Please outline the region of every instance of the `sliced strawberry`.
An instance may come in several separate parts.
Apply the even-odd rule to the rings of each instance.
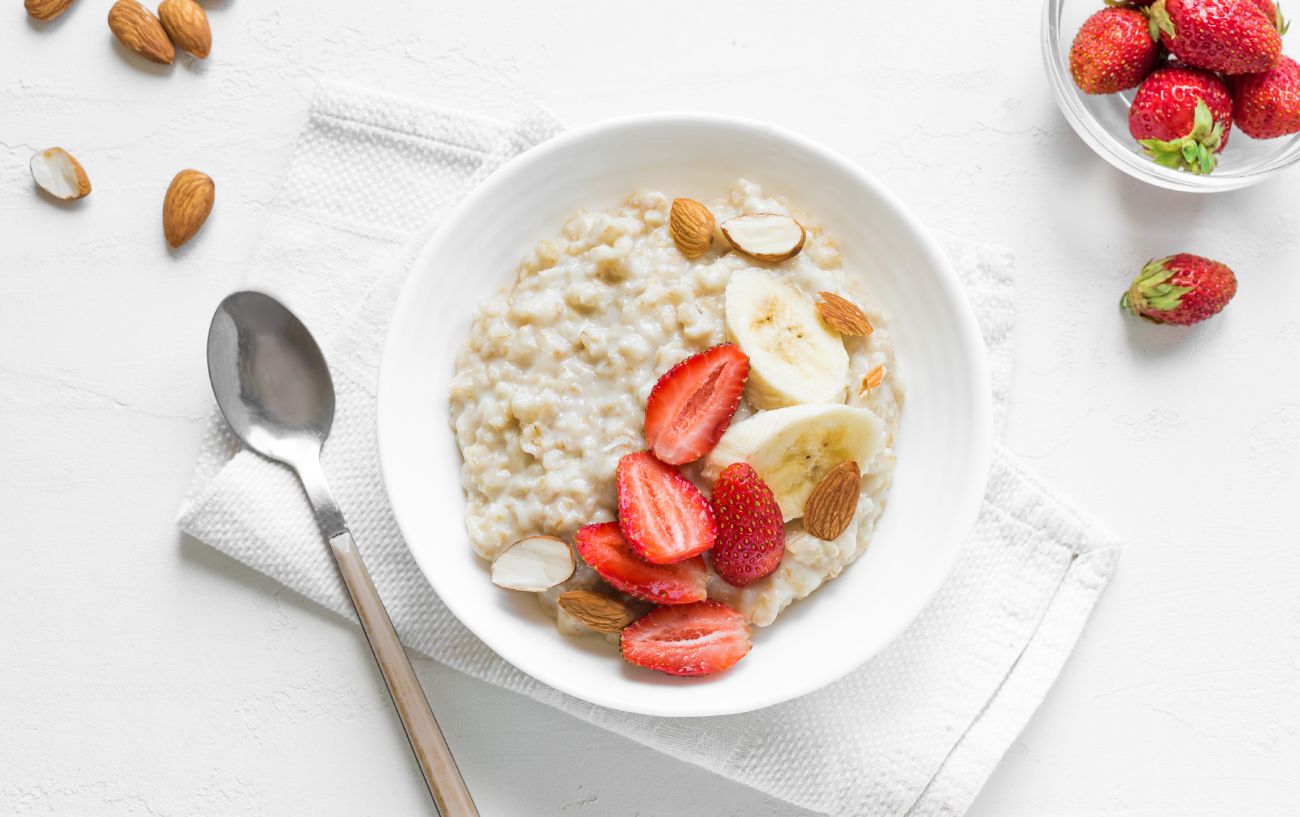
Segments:
[[[634,664],[668,674],[682,676],[699,676],[713,674],[730,668],[748,653],[751,647],[748,627],[742,615],[723,603],[713,600],[706,600],[687,605],[655,608],[622,631],[621,647],[624,658]]]
[[[716,536],[716,524],[708,502],[694,485],[671,466],[660,461],[647,451],[625,455],[618,463],[616,477],[619,506],[619,526],[631,549],[646,561],[657,564],[671,564],[697,556],[713,546]]]
[[[616,522],[591,523],[578,530],[575,539],[577,549],[583,560],[614,588],[630,595],[663,605],[676,605],[700,601],[706,598],[707,571],[702,556],[670,565],[654,565],[647,563],[631,551],[622,535]]]
[[[714,567],[722,579],[735,586],[743,586],[771,574],[780,564],[784,553],[785,533],[782,513],[771,490],[748,463],[738,462],[727,467],[718,476],[712,488],[712,504],[718,528],[717,542],[709,554]]]
[[[728,426],[738,406],[749,370],[749,359],[736,345],[726,342],[674,364],[655,384],[647,401],[645,422],[647,445],[661,461],[671,464],[682,464],[696,460],[711,451]]]

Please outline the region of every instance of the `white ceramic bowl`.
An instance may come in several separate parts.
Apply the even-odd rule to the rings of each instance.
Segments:
[[[378,431],[382,468],[392,507],[415,560],[446,606],[488,646],[519,669],[570,695],[619,710],[665,716],[723,715],[765,707],[823,687],[868,660],[902,632],[932,597],[950,570],[982,502],[991,450],[991,400],[984,346],[957,279],[933,240],[900,203],[856,164],[806,139],[761,123],[707,115],[653,115],[617,120],[570,132],[527,152],[493,174],[452,212],[420,255],[395,311],[382,361],[378,401]],[[861,275],[887,311],[907,392],[897,442],[897,471],[884,515],[867,552],[843,574],[785,612],[773,626],[756,629],[752,653],[727,673],[700,679],[673,678],[629,665],[606,642],[561,636],[531,596],[491,585],[486,564],[473,553],[463,526],[464,498],[459,476],[460,458],[449,423],[448,390],[455,356],[478,304],[508,280],[535,241],[558,234],[565,217],[579,209],[616,205],[635,189],[655,189],[705,200],[723,193],[739,177],[749,178],[798,204],[839,240],[847,269]]]

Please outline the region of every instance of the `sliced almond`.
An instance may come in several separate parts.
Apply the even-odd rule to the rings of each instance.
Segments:
[[[816,305],[818,312],[824,321],[843,335],[852,336],[868,336],[875,330],[863,310],[851,301],[835,293],[823,291],[819,293],[819,299]]]
[[[211,31],[204,9],[194,0],[162,0],[158,7],[158,16],[162,26],[174,44],[198,58],[205,58],[209,55],[211,47]]]
[[[29,165],[35,183],[43,190],[52,196],[64,200],[80,199],[90,193],[92,188],[84,168],[70,153],[59,147],[52,147],[34,154]]]
[[[163,204],[163,224],[165,237],[170,247],[177,248],[193,237],[204,224],[213,206],[216,189],[211,178],[202,172],[187,168],[176,175],[168,188]]]
[[[604,594],[586,590],[572,590],[562,593],[558,598],[558,604],[560,608],[587,627],[598,632],[607,633],[620,631],[631,623],[635,616],[630,607],[620,600]]]
[[[852,521],[860,498],[861,478],[858,463],[851,461],[846,461],[837,465],[828,472],[810,494],[805,504],[803,522],[806,530],[818,538],[831,541],[841,535]]]
[[[31,17],[42,20],[49,20],[59,16],[70,6],[73,0],[25,0],[24,5],[27,12]]]
[[[108,13],[108,24],[113,33],[121,43],[134,52],[152,61],[162,64],[172,64],[175,54],[175,49],[158,19],[136,0],[117,0]]]
[[[883,365],[878,365],[868,372],[863,378],[860,393],[864,393],[872,389],[879,387],[883,381],[885,372]]]
[[[669,232],[679,250],[689,259],[698,258],[709,249],[713,241],[716,223],[714,217],[705,205],[692,199],[684,198],[674,198],[669,215]]]
[[[721,228],[724,235],[735,250],[760,260],[771,262],[779,262],[792,257],[800,252],[805,242],[806,232],[800,223],[788,215],[769,213],[753,213],[734,217],[722,223]]]
[[[553,536],[536,535],[526,537],[516,542],[496,557],[491,566],[491,580],[499,586],[522,591],[539,592],[549,589],[569,579],[577,568],[572,550],[566,542]]]

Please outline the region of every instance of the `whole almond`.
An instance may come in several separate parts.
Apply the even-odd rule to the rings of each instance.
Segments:
[[[132,51],[152,61],[163,64],[172,64],[175,54],[175,49],[158,19],[136,0],[117,0],[110,10],[108,17],[109,27],[120,42]]]
[[[634,617],[632,610],[620,600],[604,594],[585,590],[572,590],[562,593],[558,598],[558,603],[560,608],[586,626],[598,632],[608,633],[620,631],[631,623]]]
[[[865,314],[856,304],[835,293],[827,292],[819,292],[820,299],[815,306],[824,321],[843,335],[854,336],[866,336],[872,334],[874,328]]]
[[[198,58],[205,58],[209,55],[211,47],[211,30],[204,10],[195,0],[162,0],[158,7],[158,16],[162,26],[174,44]]]
[[[809,533],[823,540],[833,540],[845,531],[852,520],[860,497],[861,481],[859,466],[854,461],[845,461],[831,469],[809,495],[804,508],[804,527]]]
[[[71,4],[74,0],[25,0],[24,5],[27,12],[31,17],[42,20],[51,20],[63,13]]]
[[[709,249],[714,238],[715,218],[705,205],[692,199],[682,198],[674,198],[669,215],[669,228],[670,234],[678,248],[688,259],[698,258]]]
[[[163,226],[166,239],[170,247],[177,248],[193,237],[204,224],[214,204],[215,188],[212,178],[194,169],[185,169],[176,175],[168,188],[163,205]]]

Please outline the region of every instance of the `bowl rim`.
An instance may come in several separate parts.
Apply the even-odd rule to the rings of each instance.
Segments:
[[[993,398],[987,349],[962,283],[935,239],[914,214],[889,190],[862,167],[839,152],[788,129],[764,121],[724,114],[688,111],[664,111],[611,118],[568,130],[520,153],[489,174],[451,208],[417,254],[396,301],[384,341],[376,387],[376,430],[382,483],[390,500],[395,495],[393,462],[402,439],[385,419],[394,413],[394,352],[400,327],[413,319],[414,276],[428,265],[463,215],[511,184],[519,169],[548,158],[586,140],[629,129],[672,126],[733,128],[773,138],[814,155],[867,189],[910,230],[942,289],[954,298],[957,321],[952,327],[970,354],[970,366],[964,369],[965,386],[974,397],[971,408],[975,437],[965,467],[969,487],[958,504],[947,509],[963,539],[945,554],[946,563],[929,573],[927,586],[920,587],[894,630],[881,636],[870,650],[840,662],[822,674],[799,676],[800,682],[785,683],[764,696],[752,696],[741,703],[729,703],[725,696],[712,697],[713,706],[647,707],[604,694],[602,689],[573,684],[547,666],[519,666],[474,624],[472,612],[438,592],[438,571],[431,554],[412,547],[403,518],[410,509],[389,503],[409,553],[440,600],[464,627],[512,667],[568,695],[612,710],[663,717],[700,717],[726,715],[758,710],[808,694],[838,681],[868,661],[897,639],[930,603],[951,573],[980,512],[993,458]]]
[[[1068,55],[1062,51],[1059,33],[1060,16],[1066,0],[1045,0],[1041,26],[1041,52],[1045,70],[1056,105],[1079,138],[1098,156],[1127,175],[1157,187],[1182,192],[1213,193],[1237,190],[1255,185],[1290,167],[1299,157],[1273,160],[1246,174],[1223,175],[1209,174],[1203,176],[1163,167],[1144,159],[1124,145],[1083,106],[1080,95],[1068,73]]]

